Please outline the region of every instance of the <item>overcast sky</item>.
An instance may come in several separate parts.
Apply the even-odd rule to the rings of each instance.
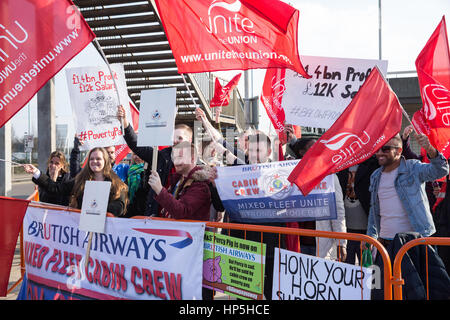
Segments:
[[[369,59],[378,59],[379,51],[379,39],[378,0],[291,0],[287,2],[300,10],[299,29],[299,55]],[[388,60],[388,72],[405,71],[415,71],[414,61],[444,14],[449,25],[450,21],[450,0],[383,0],[381,4],[382,16],[382,60]],[[70,103],[65,82],[64,69],[56,76],[57,123],[68,123],[72,127],[69,131],[73,136],[73,128]],[[94,61],[101,63],[97,53],[90,46],[83,52],[68,64],[68,67],[81,66],[88,61],[89,65],[93,65]],[[25,106],[13,119],[13,125],[16,135],[21,136],[28,130],[28,112]],[[257,96],[261,91],[265,70],[253,70],[253,85],[250,95]],[[34,98],[30,106],[34,131],[36,132],[36,103]],[[261,129],[268,131],[269,123],[261,105]],[[220,73],[222,77],[229,79],[239,71]],[[244,95],[244,81],[241,79],[239,86],[242,95]]]

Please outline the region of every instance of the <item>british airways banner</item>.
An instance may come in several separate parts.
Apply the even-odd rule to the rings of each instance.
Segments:
[[[25,260],[27,280],[22,286],[19,299],[131,299],[182,300],[201,299],[203,252],[204,223],[188,223],[137,219],[107,218],[105,234],[94,233],[87,265],[85,260],[88,234],[78,229],[80,214],[75,212],[48,209],[29,206],[23,223]]]
[[[217,167],[218,176],[216,184],[220,197],[226,209],[233,221],[256,223],[263,222],[282,222],[316,220],[333,219],[337,218],[334,181],[332,176],[325,177],[307,197],[303,196],[296,185],[292,185],[287,179],[294,167],[298,164],[299,160],[275,162],[261,164],[229,167]]]

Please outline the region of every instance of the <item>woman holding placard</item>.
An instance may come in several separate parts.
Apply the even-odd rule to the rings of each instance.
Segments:
[[[33,174],[33,182],[50,194],[70,195],[70,200],[69,206],[74,208],[81,209],[85,183],[87,181],[111,181],[111,186],[107,211],[111,213],[115,216],[121,216],[125,214],[128,198],[128,189],[125,183],[113,172],[107,151],[104,148],[99,147],[89,150],[88,157],[88,164],[78,173],[76,177],[65,182],[55,182],[45,175],[41,174],[40,170],[30,164],[25,164],[24,167],[26,172]]]

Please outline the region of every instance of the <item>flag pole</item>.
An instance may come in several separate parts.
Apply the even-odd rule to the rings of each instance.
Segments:
[[[97,40],[97,38],[94,38],[94,41],[107,66],[113,81],[115,88],[115,92],[116,92],[119,105],[121,105],[120,96],[118,91],[118,87],[110,65],[100,45]],[[121,117],[120,122],[122,134],[124,133],[124,125],[123,120]]]

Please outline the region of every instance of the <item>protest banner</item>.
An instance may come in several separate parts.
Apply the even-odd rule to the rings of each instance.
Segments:
[[[65,299],[141,299],[174,300],[201,299],[203,242],[205,223],[191,223],[137,219],[106,218],[105,234],[94,233],[91,251],[86,268],[83,258],[88,239],[87,232],[78,229],[80,216],[79,212],[55,210],[50,206],[45,208],[29,206],[23,222],[25,259],[27,280],[22,287],[18,299],[54,299],[58,295]]]
[[[376,66],[343,113],[312,147],[308,150],[299,163],[289,175],[288,180],[296,184],[305,196],[317,186],[324,177],[360,163],[368,159],[389,140],[400,131],[401,127],[403,109],[397,97]]]
[[[386,76],[387,68],[387,60],[379,60],[353,59],[307,56],[302,56],[302,60],[308,73],[312,75],[311,79],[306,79],[290,70],[286,70],[286,74],[284,82],[285,89],[281,104],[285,112],[287,123],[303,126],[328,129],[342,113],[366,79],[375,65],[379,68],[382,74]]]
[[[263,293],[266,244],[228,236],[205,231],[204,246],[203,277],[203,286],[221,292],[244,299],[262,299]]]
[[[283,249],[275,248],[274,276],[273,277],[273,300],[370,300],[371,295],[372,277],[372,269],[354,265],[294,252]]]
[[[126,144],[124,139],[120,121],[117,118],[117,108],[121,103],[124,107],[128,119],[132,119],[129,103],[129,100],[123,66],[120,64],[112,64],[111,68],[118,87],[117,89],[107,66],[97,67],[88,67],[66,68],[66,77],[75,125],[76,133],[84,143],[79,149],[89,150],[95,147],[105,147]],[[120,101],[117,101],[119,93]]]
[[[68,0],[50,0],[46,1],[32,0],[15,0],[13,1],[0,1],[0,36],[3,40],[0,49],[0,128],[23,107],[46,83],[76,55],[96,37],[72,2]]]
[[[239,0],[231,1],[191,0],[155,0],[160,17],[177,65],[179,73],[190,73],[233,70],[244,70],[262,68],[291,68],[308,79],[309,75],[303,69],[298,52],[298,29],[299,11],[284,2],[276,0]]]
[[[293,168],[298,164],[299,160],[285,161],[251,165],[228,167],[217,167],[218,178],[215,180],[217,189],[223,204],[227,212],[234,221],[247,222],[282,222],[333,219],[337,217],[335,197],[335,189],[333,177],[326,177],[308,197],[304,197],[298,188],[287,180]]]

